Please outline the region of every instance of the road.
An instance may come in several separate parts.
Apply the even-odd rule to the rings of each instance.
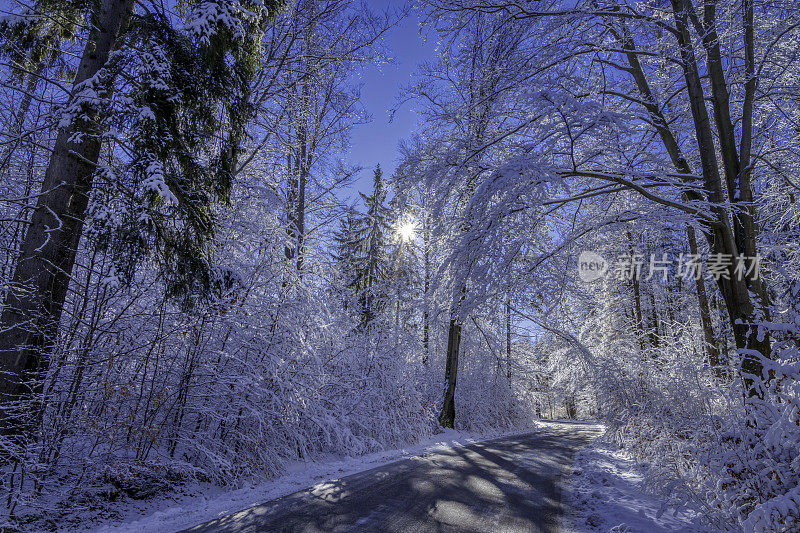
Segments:
[[[599,425],[559,423],[526,435],[500,438],[410,458],[322,484],[203,524],[189,530],[194,533],[297,532],[545,532],[557,531],[559,519],[565,508],[560,498],[560,486],[565,481],[576,452],[602,431]]]

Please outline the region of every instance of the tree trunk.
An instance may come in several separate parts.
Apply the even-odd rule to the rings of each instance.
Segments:
[[[424,249],[423,253],[424,261],[424,285],[423,304],[424,308],[423,313],[423,343],[424,349],[423,364],[428,365],[430,355],[429,324],[430,320],[429,313],[429,305],[430,299],[429,295],[430,289],[430,259],[429,255],[430,237],[430,232],[427,217],[423,217],[424,226],[423,231],[423,245]]]
[[[295,128],[296,132],[296,144],[288,158],[288,171],[289,175],[287,197],[288,236],[289,240],[285,254],[288,259],[295,261],[298,273],[302,274],[303,262],[303,251],[305,232],[305,197],[310,163],[309,158],[309,135],[307,122],[309,118],[310,80],[304,79],[302,83]]]
[[[707,235],[712,253],[739,257],[737,241],[743,241],[742,237],[737,239],[735,229],[743,230],[739,227],[732,229],[728,212],[725,207],[725,196],[716,156],[716,150],[695,55],[688,29],[688,15],[690,8],[688,0],[671,0],[677,29],[683,67],[694,124],[705,185],[716,220]],[[771,352],[770,339],[765,335],[760,338],[755,333],[753,325],[758,313],[749,293],[748,283],[758,295],[764,289],[761,282],[754,283],[749,279],[738,279],[732,263],[728,273],[729,280],[720,276],[717,282],[729,315],[737,348],[742,356],[740,367],[746,396],[756,396],[762,394],[755,378],[761,378],[763,366],[759,357],[770,357]],[[754,241],[754,234],[746,236],[745,241]]]
[[[511,333],[511,297],[509,292],[506,297],[505,313],[506,339],[506,378],[510,383],[511,377],[511,361],[512,359],[511,354],[512,350]]]
[[[458,362],[462,325],[457,318],[452,317],[450,321],[448,340],[445,378],[446,386],[442,408],[438,419],[441,426],[447,428],[454,428],[455,412],[455,405],[454,398],[457,378]]]
[[[720,376],[719,359],[719,348],[714,333],[709,303],[704,281],[701,275],[695,282],[702,328],[703,330],[705,352],[707,357],[708,364],[718,376]],[[698,247],[694,227],[688,226],[687,231],[690,253],[694,256],[698,256]]]
[[[747,83],[742,125],[742,159],[739,163],[738,188],[723,187],[711,125],[691,37],[689,33],[689,17],[693,10],[690,0],[671,0],[687,93],[693,119],[705,190],[712,207],[715,220],[704,231],[711,252],[737,257],[740,251],[748,255],[754,255],[757,229],[749,216],[734,215],[733,228],[725,205],[727,192],[732,203],[741,202],[749,206],[752,199],[752,187],[749,180],[750,147],[752,130],[752,96],[755,89],[755,78]],[[765,335],[760,341],[750,325],[758,314],[748,289],[752,289],[761,299],[760,310],[766,312],[767,301],[764,283],[760,280],[737,280],[732,266],[729,273],[732,279],[720,278],[717,283],[727,309],[737,348],[743,355],[740,368],[748,395],[758,395],[759,391],[750,375],[761,376],[762,365],[759,356],[770,357],[770,339]],[[625,26],[621,32],[611,29],[625,53],[638,90],[643,97],[644,105],[673,163],[680,173],[691,174],[691,170],[650,87],[636,51],[635,44]],[[707,35],[706,29],[699,29],[707,52],[711,50],[709,70],[714,88],[712,98],[719,135],[726,137],[721,143],[722,156],[726,169],[726,179],[737,172],[735,143],[731,143],[729,105],[726,89],[720,86],[725,82],[718,69],[719,64],[715,56],[715,36]],[[748,0],[745,6],[745,47],[748,72],[752,72],[752,6]],[[705,13],[705,26],[710,27],[714,17],[713,4],[710,11]],[[693,191],[687,191],[690,200],[706,200]],[[731,179],[727,179],[727,185],[732,185]]]
[[[48,369],[48,354],[54,347],[60,319],[81,235],[94,173],[101,149],[100,132],[94,131],[90,116],[88,120],[76,120],[58,134],[31,222],[24,237],[0,323],[3,334],[0,338],[0,395],[3,407],[0,417],[0,431],[7,435],[23,436],[25,428],[23,411],[30,411],[18,403],[29,393],[36,393],[42,384],[40,378]],[[93,26],[73,83],[73,87],[97,74],[105,65],[133,9],[134,0],[103,0],[92,20]]]
[[[644,320],[642,311],[639,273],[634,266],[634,270],[631,277],[631,286],[633,293],[633,313],[638,341],[642,350],[645,350],[645,341]],[[629,253],[633,264],[634,261],[635,250],[633,246],[633,239],[629,230],[626,234],[628,242]]]
[[[647,329],[647,333],[650,344],[655,348],[658,348],[660,344],[660,335],[665,335],[666,337],[667,332],[662,320],[659,319],[655,297],[655,283],[651,283],[649,292],[650,300],[650,323]],[[669,319],[670,324],[674,324],[674,316],[672,316],[673,305],[668,305],[667,308],[670,314]]]

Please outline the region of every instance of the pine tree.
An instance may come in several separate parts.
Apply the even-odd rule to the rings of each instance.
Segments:
[[[103,0],[95,2],[39,1],[32,10],[37,16],[16,17],[2,26],[2,53],[14,56],[14,39],[23,34],[34,59],[50,42],[82,34],[87,38],[84,51],[74,76],[71,94],[61,110],[58,133],[33,214],[22,243],[0,321],[0,395],[3,402],[0,429],[4,434],[20,436],[31,421],[22,422],[26,395],[38,392],[56,342],[61,315],[86,221],[99,244],[120,262],[120,271],[130,273],[135,262],[147,254],[154,255],[164,272],[172,295],[183,296],[210,288],[214,279],[207,255],[214,231],[213,204],[227,199],[243,128],[247,118],[247,92],[256,70],[258,47],[264,24],[278,3],[272,2],[189,2],[183,8],[184,21],[177,21],[158,10],[136,13],[134,0]],[[49,20],[86,20],[85,28],[54,36]],[[216,142],[224,125],[232,133],[220,143]],[[221,143],[221,149],[216,157],[205,156]]]
[[[346,311],[351,309],[354,294],[352,289],[355,279],[354,266],[356,262],[357,252],[355,244],[356,240],[355,234],[359,218],[359,213],[354,207],[350,207],[347,211],[345,218],[339,220],[339,230],[334,232],[334,237],[335,247],[333,255],[334,260],[338,266],[339,274],[337,279],[339,287],[343,289],[343,303]]]
[[[366,209],[366,214],[356,221],[354,232],[353,280],[350,287],[355,293],[360,304],[363,325],[370,325],[386,304],[387,296],[387,282],[390,277],[390,269],[388,257],[388,250],[390,227],[390,211],[386,204],[387,192],[380,165],[376,165],[373,176],[373,193],[369,195],[360,193]]]

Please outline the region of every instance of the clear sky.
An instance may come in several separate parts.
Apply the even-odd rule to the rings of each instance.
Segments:
[[[396,167],[397,147],[400,140],[409,136],[416,126],[418,116],[413,112],[411,103],[405,103],[390,121],[389,110],[394,107],[402,86],[407,85],[418,64],[436,55],[434,39],[425,40],[419,33],[419,20],[413,8],[407,17],[391,30],[384,40],[394,59],[391,63],[367,67],[363,72],[360,80],[363,84],[361,91],[362,101],[372,118],[370,123],[356,127],[352,133],[350,152],[345,155],[346,160],[364,167],[354,186],[355,191],[369,192],[371,188],[372,170],[378,162],[388,177]],[[369,0],[370,9],[384,11],[387,7],[401,9],[405,4],[404,0]]]

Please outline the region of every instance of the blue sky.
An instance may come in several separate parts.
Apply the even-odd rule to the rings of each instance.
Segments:
[[[419,33],[419,20],[415,11],[411,10],[408,16],[390,31],[384,41],[395,59],[389,64],[367,66],[360,76],[362,101],[373,120],[368,124],[357,126],[351,134],[351,149],[345,156],[346,160],[364,167],[353,188],[367,193],[371,188],[372,170],[378,162],[388,177],[397,166],[397,147],[400,140],[409,136],[416,126],[418,117],[412,108],[412,103],[405,103],[389,123],[389,110],[394,107],[402,86],[408,84],[418,64],[435,56],[435,39],[425,40]],[[369,0],[369,7],[374,10],[384,10],[388,7],[400,9],[406,4],[401,0]]]

